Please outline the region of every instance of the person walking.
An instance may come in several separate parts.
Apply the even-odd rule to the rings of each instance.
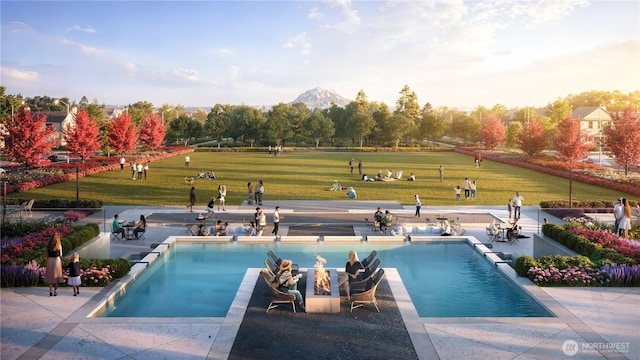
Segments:
[[[516,192],[514,197],[513,199],[514,215],[514,219],[519,219],[521,215],[521,209],[522,203],[524,199],[519,193],[520,192]]]
[[[473,180],[470,185],[471,198],[473,202],[476,198],[477,188],[476,182],[477,181]]]
[[[69,275],[67,282],[68,285],[72,287],[73,291],[73,296],[77,296],[79,293],[79,287],[81,284],[81,270],[79,260],[79,255],[77,252],[72,255],[71,261],[68,265]]]
[[[44,281],[48,284],[50,292],[49,293],[50,296],[57,296],[58,284],[64,282],[62,270],[62,255],[63,255],[61,243],[61,237],[59,233],[54,233],[49,240],[46,247],[47,251],[47,262],[44,277]]]
[[[276,206],[274,211],[273,216],[274,229],[272,230],[272,234],[276,236],[278,236],[279,224],[280,222],[284,217],[279,214],[280,209],[279,206]]]
[[[189,168],[190,164],[190,156],[187,154],[185,157],[185,168]]]
[[[353,158],[349,161],[350,173],[353,174],[354,166],[355,159]]]
[[[468,200],[470,196],[470,182],[468,178],[465,178],[463,183],[463,187],[464,191],[465,200]]]
[[[358,165],[358,171],[359,175],[362,175],[362,162],[363,161],[359,160]]]
[[[189,205],[186,207],[190,209],[190,212],[193,212],[193,207],[196,202],[196,198],[195,187],[192,186],[190,190],[189,197]]]
[[[416,194],[414,198],[415,198],[415,207],[416,205],[415,213],[414,217],[420,217],[420,213],[421,203],[419,196],[419,195]]]
[[[445,170],[443,166],[441,165],[440,164],[439,170],[439,174],[440,182],[442,183],[444,179],[445,174]]]
[[[120,170],[123,171],[124,167],[126,161],[124,156],[122,156],[119,161],[120,165]]]

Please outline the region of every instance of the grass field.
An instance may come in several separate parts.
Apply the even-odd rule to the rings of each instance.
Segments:
[[[227,185],[227,204],[231,206],[239,204],[247,198],[247,181],[256,184],[261,178],[265,185],[264,200],[297,200],[301,199],[346,200],[346,192],[332,192],[327,190],[335,179],[344,187],[354,186],[360,200],[395,200],[406,205],[413,204],[414,194],[420,195],[423,206],[438,205],[505,205],[517,190],[525,197],[524,205],[538,205],[541,200],[569,200],[569,180],[513,166],[483,160],[482,168],[476,168],[472,157],[450,152],[419,153],[285,152],[283,156],[270,157],[265,153],[191,153],[191,165],[189,169],[184,168],[184,158],[180,156],[151,163],[148,181],[131,181],[131,169],[105,172],[79,179],[80,199],[101,199],[105,204],[140,205],[187,205],[190,186],[184,183],[185,176],[195,177],[199,171],[213,170],[218,178],[214,180],[200,179],[194,184],[199,205],[203,205],[214,195],[219,184]],[[11,197],[45,199],[54,198],[76,199],[75,180],[11,195]],[[379,170],[403,171],[403,180],[387,182],[362,182],[356,167],[352,176],[349,171],[348,162],[352,157],[363,162],[363,173],[374,177]],[[621,194],[615,191],[573,181],[573,200],[614,199]],[[455,201],[454,186],[461,185],[465,177],[476,180],[478,189],[477,201]],[[444,183],[439,182],[438,167],[442,164],[446,170]],[[412,171],[418,180],[412,183],[405,180]]]

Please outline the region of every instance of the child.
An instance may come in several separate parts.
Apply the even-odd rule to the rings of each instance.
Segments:
[[[72,256],[71,261],[68,265],[69,272],[68,285],[72,286],[74,292],[73,296],[77,296],[79,293],[79,287],[81,284],[80,270],[79,257],[79,253],[74,253]]]
[[[456,199],[457,201],[461,200],[461,187],[459,185],[455,188],[454,188],[456,195]]]

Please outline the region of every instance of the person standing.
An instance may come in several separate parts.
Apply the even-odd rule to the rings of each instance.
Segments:
[[[266,219],[266,215],[262,209],[258,208],[256,225],[257,223],[257,236],[262,236],[262,234],[266,225],[267,220]]]
[[[415,213],[414,217],[420,217],[420,213],[421,203],[419,196],[419,195],[416,194],[415,197],[415,207],[416,205]]]
[[[621,232],[620,237],[621,235],[624,239],[628,238],[628,232],[631,228],[631,208],[629,203],[627,199],[623,198],[624,215],[620,221],[619,228]]]
[[[508,207],[508,212],[509,220],[511,220],[512,216],[513,204],[512,199],[509,199],[508,202],[507,209]]]
[[[224,185],[219,185],[218,190],[218,200],[219,198],[218,207],[218,211],[220,210],[220,206],[222,206],[222,210],[225,211],[226,211],[225,207],[226,191],[226,186]]]
[[[514,219],[519,219],[521,215],[521,209],[522,203],[524,199],[517,191],[513,199],[514,215]]]
[[[81,278],[80,276],[81,272],[79,260],[79,255],[77,252],[72,255],[71,262],[68,264],[69,276],[67,284],[72,287],[73,291],[73,296],[77,296],[79,293],[79,287],[81,284]]]
[[[474,200],[475,202],[476,196],[477,188],[475,179],[473,180],[470,185],[471,198],[473,202]]]
[[[195,187],[192,186],[190,190],[189,197],[189,204],[191,204],[186,207],[190,209],[190,212],[193,212],[193,207],[196,202],[196,198]]]
[[[276,206],[274,211],[273,216],[274,229],[272,230],[272,234],[276,236],[278,236],[279,224],[280,222],[284,217],[279,214],[279,210],[280,210],[279,206]]]
[[[468,200],[470,196],[470,182],[468,178],[465,178],[463,183],[463,187],[464,191],[465,200]]]
[[[135,176],[137,171],[137,167],[135,162],[132,161],[131,165],[132,171],[132,180],[136,180]]]
[[[442,183],[444,179],[445,171],[445,170],[442,165],[440,165],[439,170],[439,174],[440,182]]]
[[[187,154],[185,157],[185,168],[189,168],[190,164],[190,156]]]
[[[141,181],[143,180],[143,169],[144,167],[142,163],[141,162],[137,164],[137,166],[138,180]]]
[[[149,162],[148,160],[145,164],[143,169],[144,173],[144,180],[147,180],[147,175],[149,167],[149,165],[148,167]]]
[[[49,296],[57,296],[58,284],[64,282],[62,271],[62,254],[61,237],[59,233],[54,233],[47,243],[47,262],[44,277],[44,281],[48,284],[50,292]]]
[[[255,190],[255,200],[257,203],[257,204],[261,206],[262,204],[264,189],[264,185],[262,180],[259,180],[259,182]]]
[[[623,199],[622,197],[618,197],[617,202],[614,206],[613,209],[613,213],[615,218],[614,227],[614,234],[619,235],[620,233],[620,222],[624,216],[624,212]]]
[[[359,175],[362,175],[362,162],[363,161],[359,160],[358,165],[358,169]]]
[[[252,182],[248,182],[247,187],[247,205],[252,205],[253,203],[253,187],[251,183]]]
[[[461,190],[462,190],[460,186],[459,185],[454,188],[454,189],[456,197],[456,201],[460,201],[461,199]]]
[[[354,166],[355,159],[353,158],[349,161],[350,173],[353,174]]]
[[[121,156],[120,161],[119,159],[120,167],[121,171],[123,171],[124,167],[126,161],[124,156]]]

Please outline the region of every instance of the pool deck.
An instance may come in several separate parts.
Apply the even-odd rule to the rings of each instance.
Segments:
[[[0,359],[226,359],[229,355],[259,274],[257,268],[248,270],[226,318],[88,318],[87,314],[106,296],[106,289],[82,287],[80,296],[72,297],[70,288],[60,287],[57,297],[48,297],[48,289],[42,287],[0,289],[1,344]],[[419,318],[396,269],[385,269],[386,277],[419,359],[640,359],[640,288],[534,288],[536,294],[557,317],[547,318]],[[377,203],[351,201],[347,202],[279,202],[283,215],[309,212],[321,219],[323,212],[353,214],[357,217],[370,216]],[[186,235],[184,224],[154,224],[149,228],[146,240],[125,242],[112,241],[111,257],[119,257],[149,250],[149,245],[172,235]],[[505,221],[507,216],[505,207],[423,207],[421,213],[468,214],[490,214]],[[135,219],[141,214],[185,212],[184,208],[106,207],[107,218],[118,212],[123,219]],[[537,232],[542,216],[536,207],[523,207],[521,225],[525,234]],[[521,239],[518,244],[494,243],[494,250],[518,255],[533,253],[531,239]],[[411,223],[414,207],[387,203],[379,206],[390,209],[406,223]],[[486,242],[485,223],[464,223],[465,234]],[[232,208],[227,206],[227,215],[250,218],[255,210],[255,205]],[[265,202],[263,207],[270,214],[276,203]],[[282,223],[280,235],[286,235],[286,224]],[[389,354],[380,354],[380,358],[390,358]],[[560,221],[547,216],[552,223]]]

